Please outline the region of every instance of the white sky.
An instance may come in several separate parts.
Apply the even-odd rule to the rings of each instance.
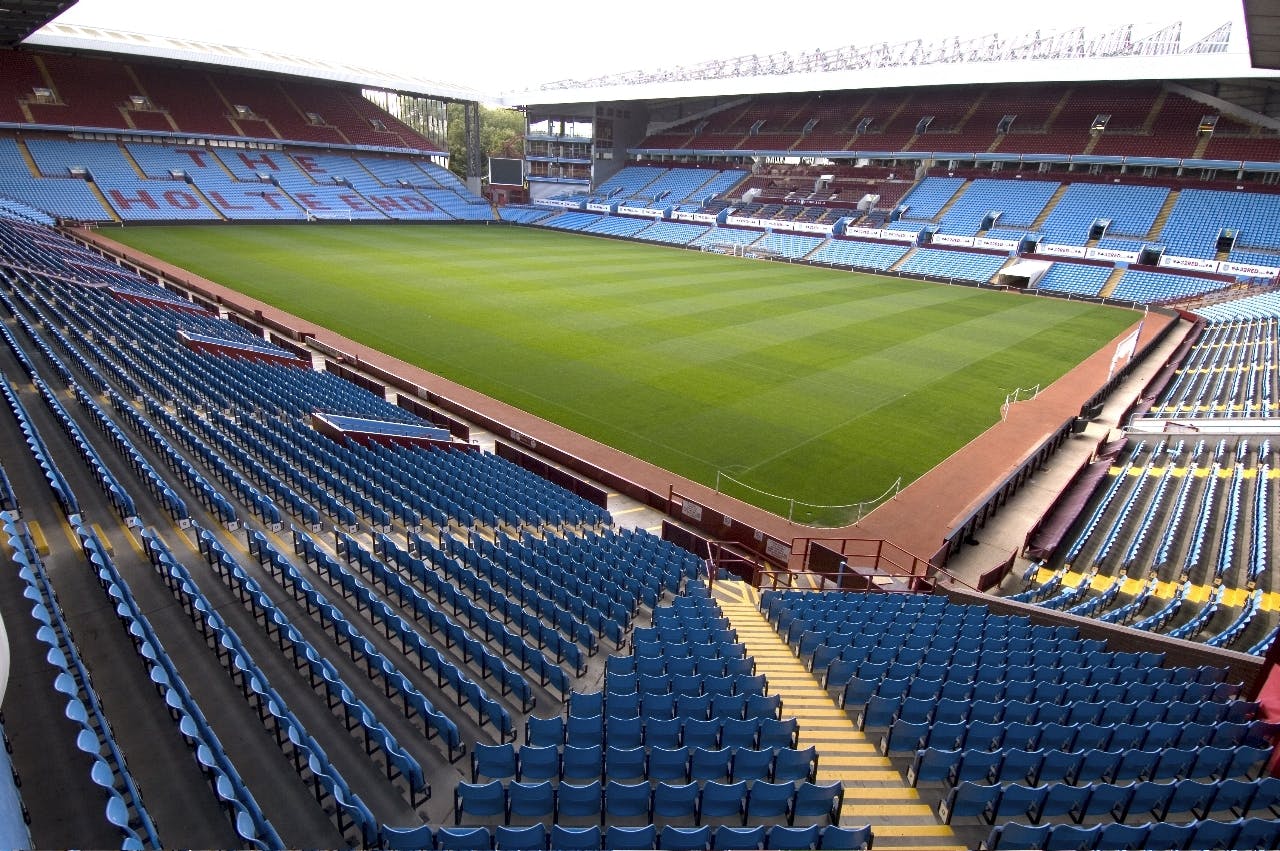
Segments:
[[[324,58],[458,84],[489,93],[526,90],[546,81],[634,70],[647,70],[751,53],[794,52],[922,38],[925,42],[948,36],[971,37],[997,32],[1008,38],[1039,29],[1049,31],[1081,26],[1101,32],[1123,23],[1143,24],[1134,33],[1140,37],[1163,25],[1182,20],[1184,44],[1198,39],[1230,19],[1234,35],[1243,46],[1243,14],[1240,0],[987,0],[975,4],[956,0],[913,0],[900,6],[845,0],[816,4],[801,12],[778,0],[649,0],[643,3],[542,3],[537,0],[481,0],[475,3],[426,0],[220,0],[213,4],[178,0],[81,0],[57,21],[276,51],[304,57]]]

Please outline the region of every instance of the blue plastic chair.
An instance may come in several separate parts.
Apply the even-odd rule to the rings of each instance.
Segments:
[[[916,787],[920,782],[931,783],[947,780],[958,770],[959,764],[966,751],[955,749],[945,749],[930,747],[919,751],[908,770],[906,777],[909,784]]]
[[[568,710],[567,714],[571,717],[603,716],[605,704],[604,693],[599,691],[589,692],[580,692],[575,690],[570,692],[567,703]]]
[[[639,715],[622,716],[611,714],[605,717],[605,742],[607,747],[622,749],[640,747],[644,745],[644,728],[643,721]]]
[[[771,782],[815,781],[819,758],[816,746],[810,746],[804,749],[784,748],[777,751],[775,756]]]
[[[746,819],[758,818],[775,821],[784,818],[789,822],[791,821],[791,810],[796,791],[795,786],[791,783],[774,783],[762,781],[757,781],[751,785],[748,795]]]
[[[661,829],[658,847],[664,851],[709,851],[712,830],[709,825],[690,828],[667,825]]]
[[[721,723],[719,719],[704,720],[694,719],[687,719],[684,724],[681,743],[690,749],[700,747],[711,749],[718,748],[721,731]]]
[[[747,794],[747,781],[739,781],[735,783],[724,783],[713,781],[705,784],[702,789],[699,801],[698,812],[699,824],[705,819],[719,820],[735,817],[745,823],[745,809]]]
[[[565,723],[564,740],[566,746],[582,747],[603,746],[603,716],[598,714],[590,716],[579,716],[569,715]]]
[[[602,811],[602,783],[597,779],[589,783],[579,784],[563,782],[557,787],[555,815],[557,819],[591,817],[598,819]]]
[[[494,846],[497,851],[544,851],[547,846],[547,827],[541,823],[536,823],[528,826],[516,827],[505,825],[497,825],[494,831]]]
[[[696,814],[699,791],[698,783],[675,784],[662,781],[657,784],[652,793],[651,816],[656,821],[677,818],[692,817]]]
[[[697,782],[726,780],[730,776],[731,772],[732,751],[728,748],[711,749],[703,747],[696,747],[692,749],[689,767],[689,780]]]
[[[651,821],[651,788],[647,781],[632,783],[627,783],[611,780],[604,785],[604,811],[606,819],[627,818],[641,818]]]
[[[656,847],[657,839],[657,831],[655,826],[651,824],[633,827],[611,825],[607,827],[604,837],[604,847],[616,851],[647,851]]]
[[[769,828],[765,844],[766,849],[815,849],[819,838],[819,826],[815,824],[803,827],[798,827],[779,825],[774,825]]]
[[[1079,851],[1079,849],[1092,849],[1097,847],[1102,828],[1101,824],[1086,827],[1072,824],[1057,824],[1052,826],[1048,838],[1043,847],[1047,851]]]
[[[818,783],[806,781],[797,785],[791,808],[791,821],[800,818],[816,818],[832,824],[838,822],[844,798],[844,788],[841,782]]]
[[[565,738],[564,716],[557,716],[550,718],[543,718],[536,716],[529,716],[526,725],[526,745],[545,746],[552,746],[558,748],[564,744]]]
[[[434,847],[443,851],[473,851],[492,847],[491,835],[488,827],[454,827],[442,826],[436,832]]]
[[[1001,786],[991,785],[965,780],[955,785],[940,804],[938,814],[943,823],[950,824],[954,816],[988,818],[987,814],[995,808],[1001,793]]]
[[[1230,821],[1219,821],[1210,819],[1195,822],[1195,832],[1188,847],[1194,847],[1198,849],[1242,849],[1250,846],[1241,845],[1237,844],[1237,838],[1247,820],[1241,819]]]
[[[1256,747],[1248,744],[1235,747],[1230,767],[1227,772],[1227,776],[1238,776],[1248,778],[1253,778],[1261,776],[1270,760],[1273,748],[1269,746],[1265,747]]]
[[[688,782],[689,774],[690,750],[686,747],[667,748],[663,747],[652,747],[649,752],[648,761],[648,777],[652,780],[672,781],[683,783]]]
[[[539,819],[552,817],[555,812],[555,790],[551,782],[547,781],[528,783],[517,781],[509,784],[507,789],[508,811],[508,820],[517,816],[524,818]]]
[[[756,750],[740,749],[734,753],[731,768],[731,777],[733,781],[745,780],[750,781],[771,779],[774,752],[770,750]]]
[[[1026,825],[1014,821],[992,829],[982,846],[990,851],[1009,849],[1011,851],[1023,851],[1027,849],[1043,849],[1053,826],[1048,824],[1036,826]]]
[[[381,829],[381,835],[382,847],[396,851],[412,851],[416,849],[420,849],[436,847],[433,831],[430,825],[422,825],[406,828],[398,828],[385,825]],[[473,830],[473,828],[454,828],[454,830]],[[444,830],[449,828],[440,828]]]
[[[642,747],[621,748],[611,745],[605,750],[604,761],[604,768],[605,776],[610,779],[633,779],[647,776],[646,767],[646,750]]]
[[[818,846],[819,849],[855,849],[859,851],[872,848],[873,838],[871,825],[865,825],[858,827],[845,827],[838,825],[826,825],[821,830]]]
[[[461,824],[463,814],[483,818],[507,817],[506,792],[501,781],[494,780],[481,784],[474,784],[459,782],[455,788],[455,824]]]
[[[472,782],[477,782],[480,774],[492,779],[515,779],[517,775],[517,759],[515,747],[510,742],[497,745],[477,743],[473,747],[471,756]]]
[[[1096,788],[1089,786],[1072,786],[1065,783],[1057,782],[1047,784],[1047,794],[1037,807],[1033,807],[1027,814],[1032,824],[1037,824],[1045,817],[1069,816],[1078,823],[1083,819],[1086,806]],[[1099,806],[1105,802],[1105,796],[1098,799]],[[1121,803],[1127,802],[1128,796],[1127,790]],[[1110,812],[1109,806],[1104,812]]]
[[[568,827],[558,824],[554,824],[551,829],[550,840],[550,847],[559,851],[596,851],[603,847],[600,826],[594,825],[583,827]]]
[[[570,745],[564,747],[561,757],[561,779],[583,779],[598,778],[602,775],[603,757],[603,748],[598,744],[581,747]]]
[[[749,851],[762,848],[764,844],[766,835],[766,828],[762,825],[748,827],[721,825],[714,830],[712,841],[712,851]]]
[[[1029,786],[1015,782],[1004,787],[993,810],[987,814],[988,821],[992,823],[996,820],[1020,819],[1024,818],[1033,822],[1038,821],[1049,792],[1049,786]]]
[[[794,748],[798,739],[799,728],[797,719],[793,717],[779,719],[770,717],[761,720],[757,745],[760,749],[790,747]]]
[[[722,722],[720,747],[737,749],[741,748],[750,749],[755,748],[760,725],[759,720],[754,718],[744,719],[730,717]],[[712,717],[725,718],[725,716],[716,714]]]
[[[1180,817],[1189,813],[1195,818],[1207,818],[1217,796],[1219,786],[1217,782],[1209,780],[1184,779],[1174,782],[1174,789],[1162,812],[1158,816],[1159,821],[1169,820],[1170,813],[1178,815],[1177,821],[1185,820]]]
[[[899,753],[913,753],[926,746],[930,733],[930,724],[926,722],[911,722],[899,717],[892,725],[881,740],[880,751],[882,755],[887,755]]]
[[[1143,847],[1152,851],[1178,851],[1188,848],[1196,834],[1198,822],[1183,824],[1161,822],[1150,825]]]
[[[540,746],[536,745],[526,745],[519,750],[518,757],[518,780],[525,781],[558,780],[561,774],[560,765],[560,751],[558,747],[551,745]]]
[[[1131,794],[1126,811],[1126,818],[1135,813],[1143,817],[1148,815],[1162,821],[1162,815],[1168,808],[1173,795],[1178,788],[1175,782],[1140,781],[1132,784]]]
[[[1232,847],[1239,849],[1274,849],[1280,841],[1280,824],[1274,820],[1258,817],[1249,817],[1239,822],[1239,829],[1232,841]]]

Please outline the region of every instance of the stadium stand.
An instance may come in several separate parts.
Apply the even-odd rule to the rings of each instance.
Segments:
[[[1090,239],[1092,226],[1100,220],[1108,222],[1105,233],[1112,236],[1146,237],[1170,191],[1165,187],[1113,185],[1094,183],[1072,183],[1067,188],[1039,229],[1047,242],[1071,245],[1083,245]]]
[[[330,83],[306,82],[246,74],[233,69],[177,67],[137,57],[94,57],[35,50],[5,50],[7,90],[4,94],[6,121],[22,125],[141,130],[179,134],[194,134],[382,147],[431,153],[441,150],[437,146],[361,96],[357,88]],[[43,100],[32,96],[36,88],[48,89],[50,97]],[[323,119],[319,122],[304,120],[308,114]],[[140,87],[148,96],[136,102]]]
[[[944,251],[933,249],[921,248],[914,251],[899,267],[902,271],[926,276],[980,282],[988,282],[1007,261],[1007,256],[979,254],[959,251]]]
[[[1059,262],[1054,264],[1038,283],[1038,289],[1090,296],[1097,296],[1112,273],[1111,267],[1089,266]]]
[[[58,235],[55,222],[337,219],[504,222],[779,259],[986,284],[1018,251],[995,244],[894,242],[879,231],[1054,244],[1135,255],[1088,265],[1057,259],[1038,285],[1042,291],[1150,303],[1223,296],[1193,309],[1208,321],[1146,417],[1275,419],[1278,297],[1240,283],[1280,266],[1275,194],[1254,175],[1234,182],[1077,168],[1062,157],[1116,157],[1280,159],[1274,132],[1222,115],[1210,134],[1196,126],[1212,107],[1156,83],[1005,86],[751,95],[639,142],[631,161],[593,189],[551,197],[580,209],[488,204],[431,157],[441,149],[347,85],[215,68],[31,50],[0,50],[0,304],[4,317],[0,383],[9,413],[0,502],[11,599],[28,601],[32,620],[10,620],[15,649],[46,660],[5,722],[33,738],[76,824],[51,840],[48,801],[24,839],[21,810],[0,793],[0,833],[15,845],[471,848],[785,848],[955,847],[1273,847],[1280,839],[1280,789],[1267,772],[1278,727],[1219,664],[1168,664],[1164,651],[1121,649],[1047,617],[1061,611],[1162,636],[1261,655],[1274,643],[1274,453],[1269,438],[1128,437],[1059,549],[1005,586],[1018,615],[925,594],[764,592],[719,577],[709,590],[706,561],[647,532],[617,526],[608,510],[438,429],[325,364],[324,368]],[[917,174],[910,152],[945,161],[948,154],[1053,154],[1015,173],[938,164]],[[312,417],[376,424],[373,443],[322,435]],[[586,202],[708,215],[693,222],[585,211]],[[741,167],[757,152],[847,154],[840,160]],[[1209,260],[1215,272],[1153,264],[1159,259]],[[67,126],[130,133],[126,140],[66,133]],[[432,448],[395,441],[429,433]]]

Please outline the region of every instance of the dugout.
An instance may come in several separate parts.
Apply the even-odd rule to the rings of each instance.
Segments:
[[[1052,262],[1037,260],[1020,260],[1001,272],[996,279],[996,283],[1003,286],[1023,290],[1033,290],[1052,267]]]

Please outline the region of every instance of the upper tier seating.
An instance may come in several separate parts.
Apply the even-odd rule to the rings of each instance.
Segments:
[[[1280,250],[1280,195],[1218,190],[1184,189],[1180,194],[1169,217],[1158,237],[1170,254],[1189,257],[1213,258],[1217,251],[1217,241],[1223,228],[1237,232],[1236,246]]]
[[[229,69],[188,67],[140,57],[104,58],[22,49],[0,51],[0,120],[21,124],[139,130],[172,134],[234,136],[281,141],[316,142],[337,145],[364,145],[439,153],[441,148],[362,96],[357,86],[338,83],[308,82]],[[36,88],[49,88],[53,96],[50,101],[33,96]]]
[[[1097,220],[1110,220],[1106,234],[1145,238],[1170,191],[1163,187],[1118,185],[1097,183],[1071,183],[1054,206],[1039,229],[1046,242],[1069,245],[1084,245],[1089,237],[1091,227]]]
[[[966,182],[964,178],[954,177],[927,177],[901,200],[900,205],[907,208],[905,217],[914,220],[931,220],[937,217],[940,211]]]
[[[982,227],[984,219],[989,213],[1000,212],[997,221],[1002,228],[1017,225],[1028,226],[1037,218],[1060,184],[1048,181],[1032,181],[979,179],[966,186],[958,199],[940,218],[941,232],[960,235],[976,235]],[[913,205],[908,211],[910,218],[920,218],[921,212],[915,208],[918,189],[906,201]]]
[[[835,152],[840,151],[883,152],[912,151],[963,155],[988,152],[1016,154],[1079,154],[1176,159],[1193,157],[1202,138],[1198,132],[1201,117],[1215,112],[1213,107],[1153,84],[1141,82],[971,86],[955,92],[917,88],[802,94],[759,95],[714,114],[692,120],[642,140],[637,147],[644,151],[717,149],[755,151]],[[1278,161],[1280,145],[1272,131],[1223,119],[1203,154],[1208,159]],[[1094,120],[1101,115],[1110,116],[1103,131],[1093,131]],[[1006,132],[997,132],[1004,119],[1010,118]]]

